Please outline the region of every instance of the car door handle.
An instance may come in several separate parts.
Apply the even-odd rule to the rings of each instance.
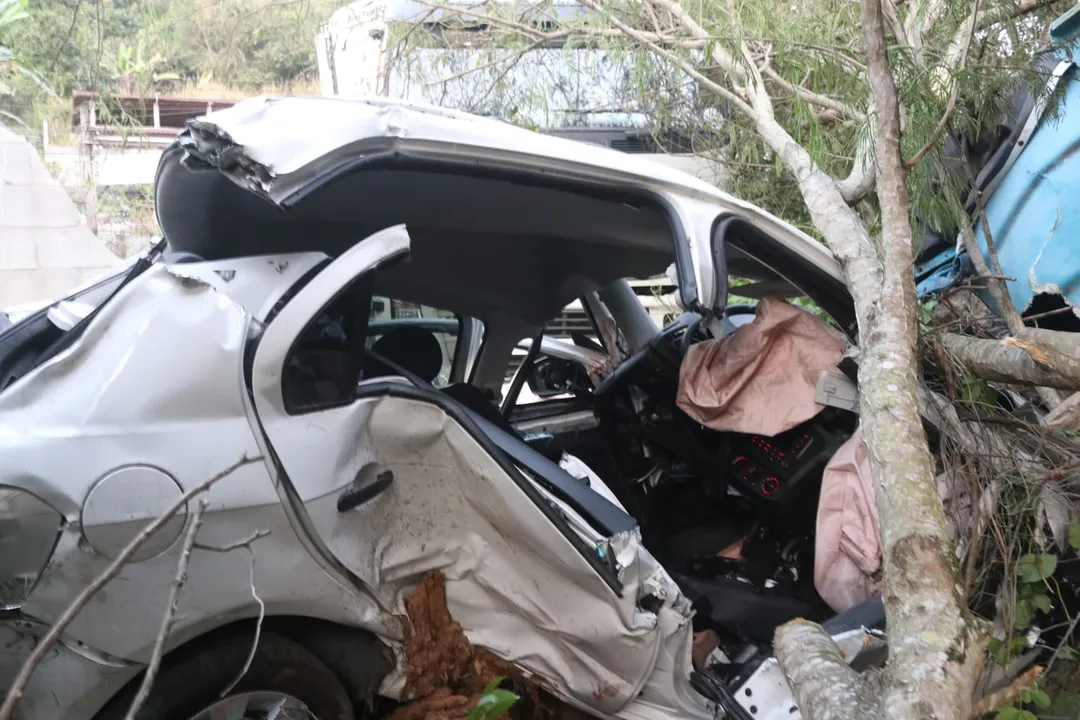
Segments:
[[[366,503],[378,496],[390,487],[394,479],[393,471],[380,472],[373,481],[359,487],[353,486],[339,497],[337,506],[338,512],[346,512]]]

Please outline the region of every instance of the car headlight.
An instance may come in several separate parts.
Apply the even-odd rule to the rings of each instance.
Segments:
[[[0,609],[11,610],[20,608],[29,596],[42,572],[49,561],[57,543],[64,517],[43,501],[28,492],[8,487],[0,487]]]

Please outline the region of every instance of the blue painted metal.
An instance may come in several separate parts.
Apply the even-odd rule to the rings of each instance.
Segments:
[[[1007,284],[1014,303],[1022,311],[1030,304],[1035,294],[1045,292],[1064,295],[1072,303],[1080,305],[1080,144],[1080,79],[1075,65],[1062,77],[1063,105],[1056,121],[1042,120],[1012,167],[986,202],[986,214],[1004,275],[1016,278]],[[977,237],[985,252],[986,242],[982,227],[977,226]]]
[[[1054,120],[1042,117],[1029,138],[1017,148],[1019,152],[1014,162],[997,181],[997,185],[985,199],[987,218],[1004,275],[1015,278],[1007,282],[1014,305],[1023,312],[1038,293],[1063,294],[1073,305],[1080,306],[1080,67],[1080,4],[1052,23],[1051,35],[1064,61],[1071,58],[1073,65],[1064,71],[1058,86],[1062,103]],[[971,273],[970,259],[962,252],[958,258],[955,249],[947,249],[926,260],[915,270],[920,296],[939,292]],[[985,237],[981,224],[976,224],[976,235],[988,261]]]

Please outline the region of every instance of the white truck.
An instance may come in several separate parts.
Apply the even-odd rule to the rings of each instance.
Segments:
[[[597,48],[532,47],[523,53],[511,48],[478,47],[451,39],[436,47],[413,47],[403,54],[394,38],[400,38],[411,24],[435,25],[444,12],[413,0],[360,0],[336,11],[321,29],[316,40],[321,91],[324,96],[353,98],[379,96],[429,103],[508,120],[553,135],[630,152],[692,174],[712,184],[722,185],[718,165],[708,158],[688,152],[689,140],[672,132],[658,138],[628,78],[628,60]],[[630,282],[659,327],[679,311],[670,279],[663,276]],[[549,328],[550,337],[566,338],[576,326],[588,326],[583,308],[571,305]],[[589,11],[574,1],[557,5],[562,17]],[[460,3],[463,10],[472,6],[458,0],[449,0]]]

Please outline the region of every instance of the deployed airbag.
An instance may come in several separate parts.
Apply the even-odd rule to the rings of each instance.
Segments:
[[[811,419],[824,408],[815,401],[815,390],[822,372],[836,369],[846,344],[845,336],[815,316],[776,297],[765,297],[757,306],[755,319],[725,338],[708,340],[691,346],[682,362],[676,403],[694,420],[714,430],[773,436]]]
[[[824,470],[816,523],[814,581],[817,592],[835,612],[844,612],[876,594],[880,589],[878,581],[874,579],[880,567],[881,559],[880,531],[874,493],[874,483],[861,428],[835,452]]]

